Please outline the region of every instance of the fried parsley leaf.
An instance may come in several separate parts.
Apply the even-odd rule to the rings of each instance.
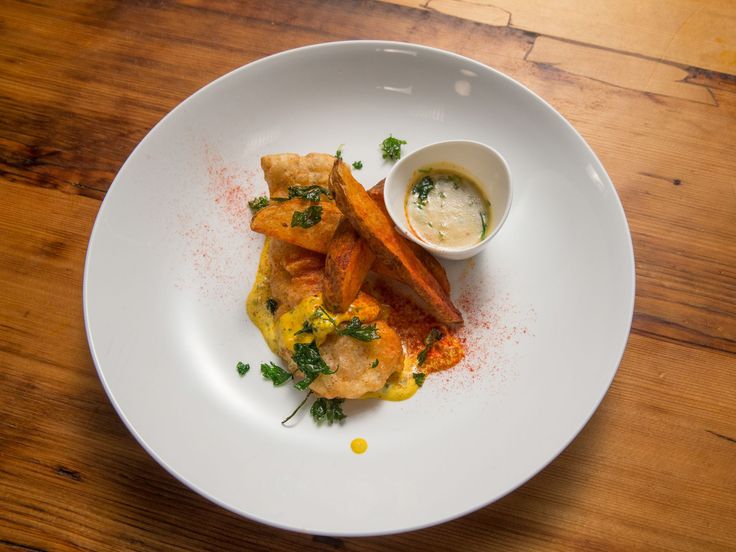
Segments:
[[[324,423],[331,425],[346,418],[341,406],[345,399],[336,398],[332,399],[318,398],[312,405],[310,409],[310,413],[314,421],[319,424]]]
[[[238,373],[241,377],[245,375],[250,369],[250,365],[239,361],[236,366],[236,368]]]
[[[295,384],[295,387],[300,390],[306,390],[313,381],[320,375],[324,374],[326,375],[335,373],[335,371],[330,369],[324,361],[314,340],[308,344],[297,343],[294,347],[294,353],[292,357],[298,368],[304,375],[304,379]]]
[[[394,137],[391,135],[382,141],[381,146],[383,159],[390,159],[394,161],[398,160],[401,156],[401,146],[407,143],[406,141]]]
[[[337,334],[352,337],[361,341],[370,341],[381,338],[375,324],[362,324],[360,320],[357,316],[354,316],[345,326],[337,330]]]
[[[269,199],[265,196],[260,196],[248,202],[248,205],[252,212],[254,214],[261,210],[269,204]]]
[[[418,354],[417,359],[417,363],[420,367],[426,360],[427,355],[434,344],[442,338],[442,332],[437,328],[432,328],[427,336],[424,340],[425,348]]]
[[[325,195],[328,199],[332,197],[330,191],[323,187],[315,185],[309,186],[290,186],[288,189],[288,199],[299,198],[315,202],[319,202],[321,198],[321,195]]]
[[[283,384],[287,381],[292,378],[292,374],[272,362],[268,363],[269,364],[262,363],[260,367],[263,377],[271,381],[275,387]]]
[[[295,211],[292,216],[291,227],[309,228],[315,225],[321,221],[323,208],[317,205],[308,207],[305,211]]]

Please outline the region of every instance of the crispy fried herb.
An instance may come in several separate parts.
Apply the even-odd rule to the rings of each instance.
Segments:
[[[423,384],[426,378],[426,374],[421,372],[416,372],[412,374],[414,380],[418,387],[422,387]]]
[[[337,330],[337,334],[352,337],[361,341],[370,341],[381,338],[375,324],[362,324],[360,320],[357,316],[354,316],[345,326]]]
[[[331,426],[334,422],[338,422],[346,418],[346,416],[342,411],[341,406],[345,399],[336,398],[332,399],[318,398],[312,405],[310,409],[311,416],[316,423],[320,424],[324,422]]]
[[[363,164],[361,160],[357,160],[352,163],[352,167],[356,170],[359,170],[363,168]]]
[[[278,301],[272,298],[268,298],[266,302],[266,307],[271,314],[274,314],[278,307]]]
[[[294,335],[307,334],[313,334],[314,330],[314,328],[312,324],[307,320],[305,320],[301,329],[294,333]]]
[[[254,214],[261,210],[269,204],[269,199],[265,196],[260,196],[248,202],[248,205],[252,212]]]
[[[303,400],[295,409],[292,413],[283,420],[282,420],[281,424],[284,425],[302,408],[312,394],[313,392],[310,390],[307,394]]]
[[[487,219],[485,213],[481,212],[480,211],[480,215],[482,227],[480,238],[482,240],[485,238],[487,229]]]
[[[341,144],[336,151],[335,155],[336,159],[342,160],[342,151],[344,147],[344,144]]]
[[[407,143],[406,141],[396,138],[391,135],[388,138],[384,139],[381,145],[383,159],[390,159],[394,161],[398,160],[401,156],[401,146]]]
[[[411,193],[418,196],[417,203],[420,206],[426,205],[427,199],[429,194],[435,187],[435,183],[433,179],[429,176],[424,176],[421,180],[414,185]]]
[[[238,373],[241,377],[245,375],[250,369],[250,365],[239,361],[236,366],[236,368]]]
[[[272,362],[268,364],[262,363],[260,367],[262,375],[273,383],[274,386],[280,386],[291,378],[292,378],[292,374]]]
[[[371,368],[376,368],[379,364],[379,360],[377,359],[375,359],[371,365]]]
[[[314,340],[309,344],[305,344],[299,343],[295,344],[294,351],[292,358],[296,364],[298,369],[305,375],[304,379],[295,384],[295,387],[300,390],[306,390],[313,381],[321,374],[333,374],[337,370],[331,370],[324,361],[321,356]]]
[[[434,344],[442,338],[442,332],[437,328],[432,328],[427,336],[424,340],[425,348],[418,354],[417,359],[417,363],[420,367],[426,360],[427,355]]]
[[[315,185],[309,186],[290,186],[288,189],[288,199],[298,198],[316,202],[320,201],[320,196],[324,195],[329,198],[331,197],[330,191],[323,187]]]
[[[292,216],[291,227],[296,227],[309,228],[315,225],[321,221],[322,211],[322,206],[311,206],[303,211],[295,211]]]

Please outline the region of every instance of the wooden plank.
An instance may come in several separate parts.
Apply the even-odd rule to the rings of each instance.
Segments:
[[[553,39],[542,36],[537,38],[526,59],[533,62],[552,65],[563,71],[608,83],[620,87],[715,105],[715,100],[712,94],[706,87],[687,82],[688,72],[676,66],[660,63],[653,60],[573,43]]]
[[[393,3],[425,10],[433,10],[457,17],[493,25],[509,26],[545,36],[577,42],[615,51],[643,56],[652,61],[667,61],[687,67],[696,67],[736,75],[736,5],[728,0],[679,0],[664,2],[657,0],[599,0],[595,2],[582,2],[578,0],[463,0],[382,0]]]

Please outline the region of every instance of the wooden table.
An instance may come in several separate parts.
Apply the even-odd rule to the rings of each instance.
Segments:
[[[0,8],[0,548],[11,550],[333,550],[442,549],[463,550],[736,550],[736,4],[730,1],[583,0],[474,0],[330,1],[238,2],[225,0],[165,2],[26,2],[6,0]],[[99,383],[85,339],[81,295],[85,248],[99,205],[116,173],[135,145],[164,114],[206,83],[236,67],[275,52],[318,42],[362,38],[410,41],[456,51],[498,68],[544,97],[576,127],[601,158],[621,197],[633,234],[637,273],[636,311],[627,351],[608,395],[584,431],[549,467],[511,495],[462,519],[422,531],[382,538],[338,539],[284,532],[238,517],[208,502],[172,478],[138,445],[115,414]]]

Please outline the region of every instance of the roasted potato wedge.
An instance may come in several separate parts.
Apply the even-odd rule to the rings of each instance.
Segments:
[[[438,282],[394,228],[393,223],[371,197],[362,185],[356,181],[347,165],[339,159],[334,163],[329,179],[329,185],[339,208],[355,229],[367,243],[376,256],[398,273],[402,280],[409,285],[423,302],[423,307],[440,322],[449,325],[457,325],[463,322],[462,316]]]
[[[450,293],[451,289],[448,277],[443,267],[440,263],[434,256],[419,245],[401,236],[399,237],[411,248],[414,253],[436,279],[446,294]],[[389,217],[387,209],[386,210],[383,192],[384,179],[368,190],[370,196],[382,210],[388,219]],[[382,275],[392,277],[396,279],[398,275],[394,273],[385,265],[381,263],[376,263],[373,270]]]
[[[316,185],[327,188],[329,175],[335,159],[332,155],[320,153],[311,153],[305,156],[301,156],[293,153],[267,155],[261,158],[261,165],[269,190],[270,197],[288,197],[288,186],[305,186]]]
[[[251,229],[255,231],[318,253],[326,253],[333,235],[342,217],[341,213],[334,201],[323,201],[316,203],[300,199],[292,199],[279,202],[272,202],[267,206],[256,213],[251,220]],[[307,228],[291,226],[294,213],[298,211],[302,212],[313,206],[318,206],[322,207],[321,220],[313,226]]]
[[[325,264],[325,275],[323,293],[326,307],[333,312],[345,312],[358,294],[365,278],[371,267],[376,257],[348,220],[343,218],[336,230],[329,244]]]

